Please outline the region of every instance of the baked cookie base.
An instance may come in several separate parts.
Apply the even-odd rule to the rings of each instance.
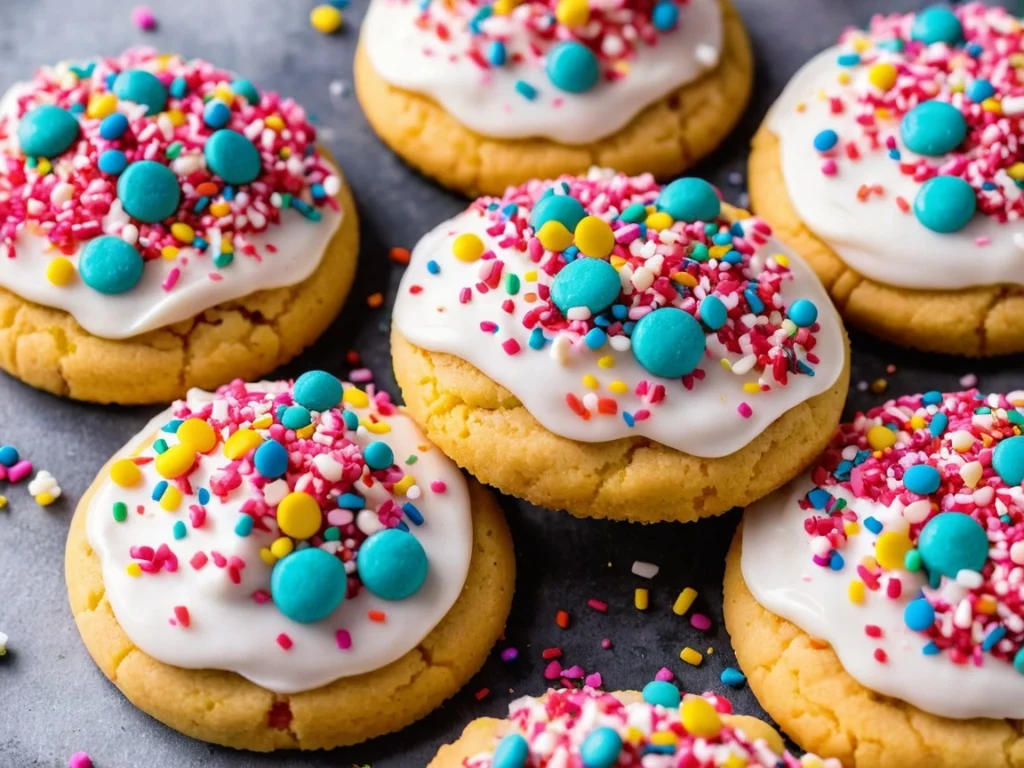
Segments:
[[[451,744],[442,746],[427,768],[462,768],[465,759],[493,750],[497,745],[501,737],[511,731],[509,721],[492,718],[480,718],[469,723],[459,738]],[[772,727],[754,717],[735,715],[724,715],[721,720],[743,731],[750,740],[764,739],[778,754],[784,750],[783,740]],[[631,692],[615,692],[614,695],[624,702],[641,700],[641,693]]]
[[[393,328],[391,339],[393,368],[409,414],[418,422],[430,440],[463,468],[500,491],[552,509],[564,509],[577,516],[606,518],[644,522],[672,521],[687,522],[722,513],[755,501],[791,480],[823,451],[838,424],[848,388],[850,367],[848,347],[845,368],[831,389],[791,409],[739,452],[720,458],[699,458],[637,436],[600,443],[577,442],[557,435],[544,428],[512,393],[460,358],[415,347]]]
[[[877,694],[855,681],[844,669],[832,648],[816,642],[797,626],[769,612],[756,601],[744,581],[741,570],[741,527],[735,536],[727,558],[724,582],[724,617],[736,657],[759,703],[789,736],[804,749],[824,757],[838,757],[846,768],[1021,768],[1024,764],[1024,721],[994,720],[954,720],[931,715],[903,702]]]
[[[863,276],[850,267],[800,219],[788,194],[782,173],[779,139],[763,125],[753,140],[749,164],[749,189],[752,208],[772,226],[777,236],[805,259],[817,273],[846,321],[888,341],[928,351],[976,357],[1024,352],[1024,287],[1009,285],[932,291],[915,290],[887,285]]]
[[[633,176],[649,171],[659,178],[674,177],[716,148],[737,123],[749,99],[753,76],[753,58],[749,40],[741,19],[729,0],[722,0],[724,48],[717,68],[647,107],[624,128],[609,137],[587,144],[567,145],[543,138],[499,139],[486,137],[465,127],[430,98],[390,85],[376,73],[361,42],[355,57],[355,90],[368,120],[381,139],[404,160],[428,176],[471,197],[502,194],[507,187],[519,185],[533,178],[554,178],[563,174],[583,174],[594,165],[609,167]]]
[[[515,565],[513,546],[506,522],[491,494],[470,479],[474,545],[468,577],[460,597],[446,616],[416,648],[381,670],[341,679],[320,688],[291,695],[277,695],[229,671],[180,669],[155,660],[134,645],[118,623],[105,594],[99,558],[91,548],[86,535],[86,512],[94,491],[86,492],[71,522],[65,564],[71,609],[87,650],[105,674],[135,706],[165,724],[193,738],[230,747],[258,751],[285,749],[327,749],[356,743],[400,729],[427,715],[460,689],[479,670],[504,629],[514,591]],[[291,721],[281,725],[281,716],[290,713]]]
[[[338,198],[345,215],[314,274],[299,284],[260,292],[210,308],[194,318],[124,340],[103,339],[86,332],[69,313],[35,304],[0,288],[0,369],[36,388],[77,400],[130,405],[165,403],[183,397],[190,387],[212,390],[234,379],[256,380],[297,356],[326,330],[342,307],[355,276],[359,244],[358,216],[351,192],[344,181]]]

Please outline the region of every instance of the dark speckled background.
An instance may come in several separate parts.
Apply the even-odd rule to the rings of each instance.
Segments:
[[[561,645],[565,664],[601,672],[609,690],[641,686],[663,665],[672,668],[687,691],[722,690],[718,675],[733,659],[720,614],[722,563],[738,514],[694,525],[647,526],[578,520],[503,497],[516,544],[519,570],[516,598],[504,644],[519,648],[519,660],[505,665],[495,652],[478,676],[444,707],[401,733],[332,753],[257,755],[216,748],[179,735],[133,708],[97,670],[81,644],[67,604],[62,565],[66,529],[76,502],[104,462],[159,409],[100,408],[56,399],[0,375],[0,443],[14,443],[40,469],[51,469],[64,489],[64,499],[46,511],[35,505],[23,485],[0,489],[12,502],[0,515],[0,630],[10,635],[10,653],[0,661],[0,768],[63,767],[75,750],[88,751],[98,768],[227,768],[279,766],[425,766],[438,746],[455,738],[470,718],[502,714],[511,698],[544,690],[542,648]],[[40,63],[117,51],[139,42],[210,59],[253,80],[258,86],[294,95],[317,117],[324,141],[342,163],[359,202],[363,242],[360,272],[347,309],[322,340],[282,374],[295,375],[312,366],[344,375],[346,350],[357,348],[382,385],[394,392],[386,331],[401,269],[386,257],[391,246],[410,246],[437,222],[458,212],[465,202],[415,174],[383,148],[369,128],[351,91],[351,66],[364,0],[355,0],[342,34],[324,38],[307,24],[312,0],[149,0],[161,24],[155,33],[140,33],[129,20],[134,0],[0,0],[0,89],[29,76]],[[865,23],[872,12],[903,5],[882,0],[737,0],[753,39],[757,60],[756,93],[745,120],[725,146],[697,170],[721,186],[729,200],[742,203],[745,148],[766,109],[801,63],[832,42],[845,25]],[[853,390],[847,412],[879,402],[880,395],[857,390],[856,384],[886,377],[890,394],[957,388],[962,375],[977,373],[982,389],[1005,391],[1022,386],[1021,359],[976,362],[909,353],[854,334]],[[685,585],[700,590],[696,608],[713,618],[712,629],[702,634],[670,611],[671,602]],[[677,659],[685,645],[715,652],[698,669]],[[630,574],[634,559],[657,563],[662,571],[649,583]],[[748,689],[728,693],[740,713],[761,714]],[[632,607],[633,591],[638,585],[650,588],[650,609],[643,614]],[[368,311],[364,297],[379,290],[388,298],[384,308]],[[572,613],[571,628],[561,631],[553,620],[559,608]],[[608,614],[597,613],[585,605],[592,596],[608,602]],[[473,694],[486,687],[492,692],[480,702]],[[602,637],[612,640],[612,650],[602,650]]]

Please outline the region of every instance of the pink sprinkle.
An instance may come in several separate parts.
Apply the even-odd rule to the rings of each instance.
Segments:
[[[192,568],[197,571],[201,570],[207,563],[209,558],[204,552],[198,550],[189,561]]]
[[[164,290],[169,292],[174,288],[180,277],[180,269],[175,266],[169,273],[161,285]]]
[[[588,675],[585,679],[585,685],[591,688],[600,688],[603,683],[603,679],[600,673],[595,673]]]
[[[671,682],[674,678],[674,673],[670,669],[666,667],[662,667],[655,675],[655,680],[663,682]]]
[[[573,665],[573,666],[563,671],[561,676],[568,679],[578,679],[583,678],[585,673],[583,669],[580,665]]]
[[[336,631],[336,641],[337,645],[340,650],[349,650],[352,646],[352,639],[349,631],[345,629],[340,629]]]
[[[838,172],[838,166],[834,159],[829,159],[822,163],[821,170],[824,175],[829,176],[835,176]]]
[[[865,625],[865,631],[868,636],[874,638],[878,638],[882,637],[883,632],[879,626],[875,625]]]
[[[435,493],[442,494],[448,489],[446,485],[443,481],[435,480],[430,483],[430,489]]]
[[[371,370],[366,368],[358,368],[360,369],[355,369],[350,372],[348,377],[351,382],[356,383],[365,383],[373,380],[373,374]]]
[[[603,613],[607,612],[608,606],[606,602],[591,598],[587,603],[589,607],[595,610]]]
[[[695,613],[691,617],[690,622],[693,627],[701,631],[707,631],[711,626],[711,622],[710,618],[703,614]]]
[[[173,611],[177,622],[181,627],[188,628],[190,625],[190,615],[186,606],[179,605],[174,607]]]
[[[255,591],[252,596],[254,601],[258,604],[265,604],[271,601],[271,597],[270,593],[265,590],[260,589]]]
[[[293,646],[293,641],[286,633],[282,633],[277,636],[276,641],[281,648],[285,650],[290,650]]]
[[[521,345],[514,339],[508,339],[502,343],[502,347],[508,355],[517,355],[521,350]]]
[[[21,460],[7,470],[7,475],[10,482],[16,484],[32,473],[33,467],[32,463],[26,460]]]
[[[93,764],[88,754],[84,752],[77,752],[72,755],[67,768],[93,768]]]
[[[550,680],[558,680],[562,675],[562,667],[559,661],[553,660],[545,667],[544,674],[545,679]]]
[[[132,22],[141,30],[146,31],[151,31],[155,29],[157,25],[157,19],[151,10],[145,6],[138,6],[132,10],[131,15]]]
[[[741,402],[737,408],[737,410],[741,417],[748,419],[753,415],[752,408],[745,402]]]
[[[602,649],[609,650],[612,648],[612,642],[609,638],[604,638],[601,642]]]

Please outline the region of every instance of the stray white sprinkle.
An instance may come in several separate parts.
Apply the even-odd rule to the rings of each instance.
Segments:
[[[652,579],[658,574],[660,567],[652,563],[641,561],[634,561],[631,569],[633,574],[646,579]]]

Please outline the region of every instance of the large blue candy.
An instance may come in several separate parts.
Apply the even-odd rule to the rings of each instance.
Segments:
[[[953,45],[964,40],[964,31],[961,23],[952,10],[941,6],[932,6],[918,13],[912,25],[910,39],[928,44],[942,42]]]
[[[639,320],[632,334],[632,350],[638,362],[650,373],[667,378],[677,378],[691,373],[698,365],[705,349],[706,341],[704,331],[691,314],[673,307],[664,307],[647,314]]]
[[[248,184],[258,178],[262,171],[262,161],[259,152],[253,143],[241,133],[228,129],[220,129],[210,136],[204,149],[204,155],[210,170],[229,184],[236,185]]]
[[[933,517],[922,530],[917,545],[924,565],[932,577],[940,575],[955,579],[960,570],[981,571],[986,561],[989,546],[985,529],[968,514],[954,512],[944,512]]]
[[[324,371],[313,370],[306,373],[299,377],[294,384],[293,393],[295,402],[313,411],[323,412],[340,404],[343,396],[343,386],[338,378]]]
[[[125,211],[134,218],[147,223],[156,223],[168,218],[175,213],[180,202],[181,190],[176,176],[168,167],[154,161],[142,160],[130,164],[119,177],[117,187],[118,196]]]
[[[645,685],[642,692],[643,698],[646,703],[670,708],[679,706],[681,701],[681,694],[676,686],[668,682],[655,680]]]
[[[976,212],[977,203],[975,191],[967,182],[957,176],[937,176],[928,180],[921,185],[915,198],[913,207],[915,215],[922,225],[935,232],[942,234],[956,232],[966,227]]]
[[[559,222],[570,232],[574,232],[577,225],[587,214],[582,204],[570,195],[558,195],[551,193],[544,196],[535,204],[530,215],[530,225],[536,233],[546,223],[553,220]]]
[[[364,585],[371,593],[385,600],[402,600],[414,594],[422,587],[428,572],[427,556],[422,546],[413,534],[398,528],[391,528],[374,533],[360,547],[356,562],[358,573]]]
[[[111,92],[120,99],[146,106],[146,115],[153,115],[163,111],[166,105],[168,95],[167,90],[156,76],[145,70],[128,70],[119,74],[112,83]]]
[[[616,765],[623,746],[621,738],[616,731],[608,727],[599,727],[592,731],[586,738],[580,748],[580,756],[585,768],[612,768]]]
[[[556,274],[551,286],[551,299],[564,315],[573,307],[587,307],[593,315],[599,314],[615,303],[621,291],[621,283],[617,271],[605,260],[592,258],[580,258],[571,262]]]
[[[23,153],[28,156],[51,158],[58,156],[71,147],[79,136],[80,126],[76,118],[69,111],[53,105],[44,105],[28,111],[18,123],[17,132],[19,144]]]
[[[696,178],[683,178],[672,182],[663,188],[657,200],[657,209],[671,215],[673,219],[690,223],[699,221],[712,222],[721,214],[721,203],[713,186],[704,180]]]
[[[932,100],[921,103],[908,112],[901,122],[901,137],[908,148],[914,152],[928,156],[941,156],[953,151],[963,142],[967,135],[967,123],[960,110],[946,102]]]
[[[112,295],[123,294],[136,286],[143,276],[144,264],[142,256],[134,246],[115,236],[105,235],[88,241],[81,253],[79,260],[79,272],[85,284],[102,294]]]
[[[582,93],[591,89],[597,84],[600,74],[599,63],[595,54],[586,46],[576,41],[571,40],[558,43],[550,49],[547,56],[546,71],[551,82],[561,90],[572,93]]]
[[[1024,480],[1024,436],[1019,435],[1004,439],[997,444],[992,454],[992,465],[999,477],[1009,486],[1019,486]]]
[[[271,595],[275,604],[284,615],[298,623],[312,623],[326,618],[344,601],[347,589],[347,575],[340,559],[317,547],[309,547],[288,555],[276,563],[271,574]]]

